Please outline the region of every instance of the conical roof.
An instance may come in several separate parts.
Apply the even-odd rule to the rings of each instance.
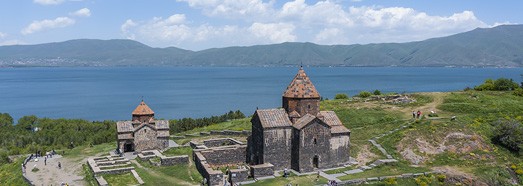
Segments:
[[[132,113],[132,115],[149,115],[154,114],[154,111],[147,106],[143,100],[141,102]]]
[[[318,92],[315,87],[306,74],[302,67],[301,66],[298,72],[283,94],[283,97],[292,98],[320,98],[320,96]]]

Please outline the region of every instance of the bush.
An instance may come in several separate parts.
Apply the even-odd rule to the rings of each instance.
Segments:
[[[381,95],[382,94],[381,91],[377,90],[376,90],[372,93],[375,95]]]
[[[358,95],[358,97],[365,98],[370,97],[372,94],[370,92],[366,91],[361,91]]]
[[[514,172],[518,175],[523,175],[523,169],[518,169]]]
[[[473,88],[476,90],[481,91],[503,91],[514,90],[518,88],[519,86],[518,84],[511,79],[501,78],[500,78],[496,80],[488,79],[482,84]]]
[[[518,88],[514,90],[513,94],[517,96],[522,96],[523,98],[523,88]]]
[[[348,99],[348,95],[347,94],[339,93],[341,94],[336,94],[334,99]]]
[[[438,117],[438,114],[434,113],[430,113],[429,115],[428,113],[428,117]]]
[[[390,178],[386,178],[384,181],[386,186],[387,185],[397,185],[397,181],[396,178],[392,177]]]
[[[446,176],[442,174],[437,175],[436,177],[439,183],[440,182],[444,182],[446,178]]]
[[[523,147],[523,127],[521,123],[516,120],[499,120],[493,123],[494,129],[494,135],[492,139],[494,143],[496,143],[505,147],[512,151],[519,152]]]

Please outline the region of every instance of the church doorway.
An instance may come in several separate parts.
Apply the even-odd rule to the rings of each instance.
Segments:
[[[132,143],[126,143],[124,146],[124,152],[133,152],[134,151],[134,147]]]
[[[318,168],[319,166],[319,158],[316,154],[313,158],[313,168]]]

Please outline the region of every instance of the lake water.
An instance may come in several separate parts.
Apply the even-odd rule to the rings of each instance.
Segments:
[[[282,93],[297,72],[298,68],[282,67],[265,68],[247,67],[98,67],[76,67],[72,68],[0,68],[0,112],[10,113],[16,120],[25,115],[35,115],[39,117],[62,118],[80,118],[90,120],[119,120],[130,119],[131,113],[143,97],[146,102],[155,112],[157,118],[173,119],[187,117],[201,117],[222,114],[230,110],[239,109],[247,115],[252,114],[256,108],[271,108],[280,107]],[[384,92],[415,92],[454,91],[480,84],[487,78],[511,78],[518,82],[522,81],[523,68],[431,68],[415,67],[411,68],[399,67],[356,67],[314,68],[304,68],[322,96],[331,99],[338,93],[346,93],[352,96],[363,90],[371,91],[378,89]]]

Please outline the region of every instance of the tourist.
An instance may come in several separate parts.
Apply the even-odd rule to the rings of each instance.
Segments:
[[[421,111],[419,109],[417,112],[417,118],[419,119],[421,115]]]
[[[58,162],[58,168],[61,169],[61,164],[62,163]]]
[[[412,111],[412,115],[415,120],[416,117],[416,112],[414,111]]]
[[[47,157],[45,157],[44,161],[44,165],[46,165]]]

